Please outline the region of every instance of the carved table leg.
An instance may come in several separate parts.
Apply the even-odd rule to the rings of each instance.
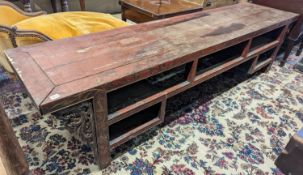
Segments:
[[[64,12],[69,11],[68,1],[66,0],[61,0],[62,11]]]
[[[27,12],[32,12],[31,4],[31,0],[22,0],[22,2],[24,6],[24,11]]]
[[[89,145],[93,149],[95,158],[98,152],[96,143],[95,126],[94,119],[93,104],[90,102],[84,102],[82,103],[74,106],[55,113],[53,115],[57,116],[56,117],[64,122],[66,128],[72,133],[74,133],[78,135],[81,140]]]
[[[84,142],[90,145],[94,152],[95,161],[99,166],[101,168],[106,168],[110,164],[111,160],[110,150],[109,143],[109,131],[107,121],[107,107],[105,95],[96,95],[92,102],[91,101],[83,102],[82,103],[68,108],[53,114],[58,118],[63,121],[67,129],[72,133],[76,133],[80,138]]]

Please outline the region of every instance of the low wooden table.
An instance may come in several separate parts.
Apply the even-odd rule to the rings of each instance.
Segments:
[[[166,18],[183,14],[193,13],[194,12],[201,11],[203,8],[203,3],[202,5],[192,2],[185,0],[120,0],[121,9],[122,13],[122,20],[126,21],[128,19],[134,22],[139,23]]]
[[[8,50],[6,54],[17,74],[35,103],[42,114],[51,113],[67,122],[66,128],[77,134],[94,149],[96,161],[101,168],[108,166],[111,161],[110,150],[120,145],[164,121],[167,100],[175,95],[243,63],[250,63],[249,73],[253,73],[263,68],[269,68],[274,60],[290,23],[294,22],[298,18],[297,14],[291,13],[247,3],[239,4],[205,12],[199,12],[113,30],[68,39],[42,43],[35,45]]]

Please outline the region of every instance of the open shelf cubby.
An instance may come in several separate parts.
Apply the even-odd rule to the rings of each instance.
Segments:
[[[131,84],[110,92],[107,94],[108,102],[108,110],[109,114],[113,113],[117,111],[135,103],[153,95],[171,87],[177,85],[186,81],[189,73],[188,69],[192,66],[192,62],[190,62],[161,73],[155,75],[146,79],[144,79],[135,83]]]
[[[257,61],[257,65],[271,58],[276,48],[272,48],[274,49],[271,49],[261,54],[260,55]]]
[[[124,119],[109,126],[109,138],[111,142],[119,137],[120,137],[137,128],[144,124],[152,121],[155,120],[155,122],[160,121],[161,119],[160,113],[161,109],[161,102],[160,102],[137,113],[132,115],[127,118]],[[153,124],[154,122],[150,123]],[[120,140],[122,139],[117,139]]]
[[[253,39],[251,44],[250,51],[256,50],[257,49],[261,47],[271,43],[272,42],[276,41],[280,35],[284,27],[279,27],[281,28],[278,28],[269,32],[263,34],[254,38]]]
[[[214,53],[203,57],[199,59],[197,68],[196,75],[199,75],[204,73],[212,69],[230,61],[237,58],[241,57],[242,54],[245,47],[247,46],[248,42],[246,41],[241,43],[227,48]]]

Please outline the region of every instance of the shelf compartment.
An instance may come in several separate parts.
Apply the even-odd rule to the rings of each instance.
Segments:
[[[142,133],[153,127],[162,123],[164,119],[165,105],[165,101],[163,101],[155,104],[144,109],[124,119],[109,126],[109,135],[110,145],[111,149],[112,149],[124,143]]]
[[[188,69],[192,67],[192,62],[190,62],[163,72],[129,85],[123,87],[116,90],[112,91],[107,94],[108,106],[108,114],[112,114],[122,109],[134,104],[147,98],[163,91],[174,87],[187,81],[187,78],[189,73]]]
[[[161,92],[146,98],[125,108],[119,110],[113,113],[108,115],[108,125],[111,125],[138,112],[139,111],[148,107],[149,107],[154,104],[157,103],[161,102],[165,100],[165,93],[163,92]]]
[[[257,67],[259,64],[263,64],[262,63],[272,59],[273,55],[274,51],[275,53],[276,48],[273,48],[259,55],[258,59],[257,60]]]
[[[269,32],[267,32],[261,35],[254,38],[253,39],[251,45],[249,52],[250,50],[250,52],[255,50],[266,45],[271,43],[277,41],[279,37],[282,32],[284,27],[279,27],[281,28],[278,28]]]
[[[225,64],[241,57],[245,47],[247,46],[248,42],[246,41],[239,44],[232,46],[220,51],[214,53],[203,57],[198,60],[196,75],[200,75],[205,73],[209,71],[211,71],[220,66],[225,65]]]
[[[275,51],[278,48],[276,47],[274,48],[273,48],[260,54],[260,55],[254,58],[255,61],[254,62],[251,67],[249,71],[249,74],[252,74],[256,72],[266,66],[270,64],[272,61],[274,55],[273,55]]]
[[[279,45],[279,41],[275,41],[273,42],[272,42],[256,49],[248,53],[248,57],[254,57],[259,54],[266,51],[278,46]]]

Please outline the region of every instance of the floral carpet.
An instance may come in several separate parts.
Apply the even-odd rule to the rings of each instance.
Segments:
[[[0,89],[1,95],[0,99],[4,104],[7,112],[20,143],[23,149],[33,175],[52,174],[98,174],[139,175],[143,174],[150,175],[193,175],[254,174],[271,174],[278,175],[283,174],[274,166],[274,161],[294,133],[303,126],[303,74],[293,71],[292,66],[299,58],[292,56],[286,67],[280,68],[276,62],[269,72],[250,77],[245,75],[242,69],[235,69],[204,83],[169,100],[165,124],[155,128],[139,136],[113,151],[113,162],[108,168],[102,171],[95,165],[92,150],[89,146],[81,142],[77,136],[70,133],[64,129],[63,122],[51,115],[40,116],[29,98],[25,93],[19,82],[12,80],[0,69]]]

